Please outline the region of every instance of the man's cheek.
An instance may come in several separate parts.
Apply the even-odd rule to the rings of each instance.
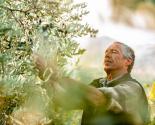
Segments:
[[[113,57],[114,64],[115,63],[120,63],[120,61],[119,57]]]

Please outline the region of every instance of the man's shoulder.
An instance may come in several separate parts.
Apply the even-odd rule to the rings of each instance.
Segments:
[[[143,89],[143,87],[140,82],[135,79],[134,80],[131,76],[131,78],[126,80],[125,83],[131,86],[141,88]]]
[[[118,84],[127,84],[133,86],[131,85],[136,86],[142,87],[141,83],[139,82],[135,79],[129,74],[125,74],[124,76],[120,78],[115,81],[117,85]]]

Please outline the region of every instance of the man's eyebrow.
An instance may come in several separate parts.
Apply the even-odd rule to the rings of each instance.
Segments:
[[[111,50],[120,51],[117,49],[113,49]]]

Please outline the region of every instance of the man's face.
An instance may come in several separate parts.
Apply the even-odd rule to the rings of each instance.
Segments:
[[[105,72],[108,72],[106,73],[116,71],[120,71],[124,70],[122,71],[127,71],[128,66],[129,64],[127,59],[125,58],[124,57],[122,52],[121,45],[117,43],[113,43],[113,44],[109,46],[105,52],[104,63],[104,68]]]

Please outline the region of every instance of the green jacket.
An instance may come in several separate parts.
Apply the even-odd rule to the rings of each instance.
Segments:
[[[102,78],[94,80],[91,84],[93,86],[97,88],[106,95],[106,96],[108,100],[108,104],[105,108],[105,106],[99,108],[90,106],[87,106],[84,110],[82,118],[82,122],[81,125],[144,125],[148,123],[150,117],[148,105],[148,101],[144,90],[140,83],[138,82],[129,75],[131,74],[125,74],[125,75],[114,80],[108,82],[106,79]]]

